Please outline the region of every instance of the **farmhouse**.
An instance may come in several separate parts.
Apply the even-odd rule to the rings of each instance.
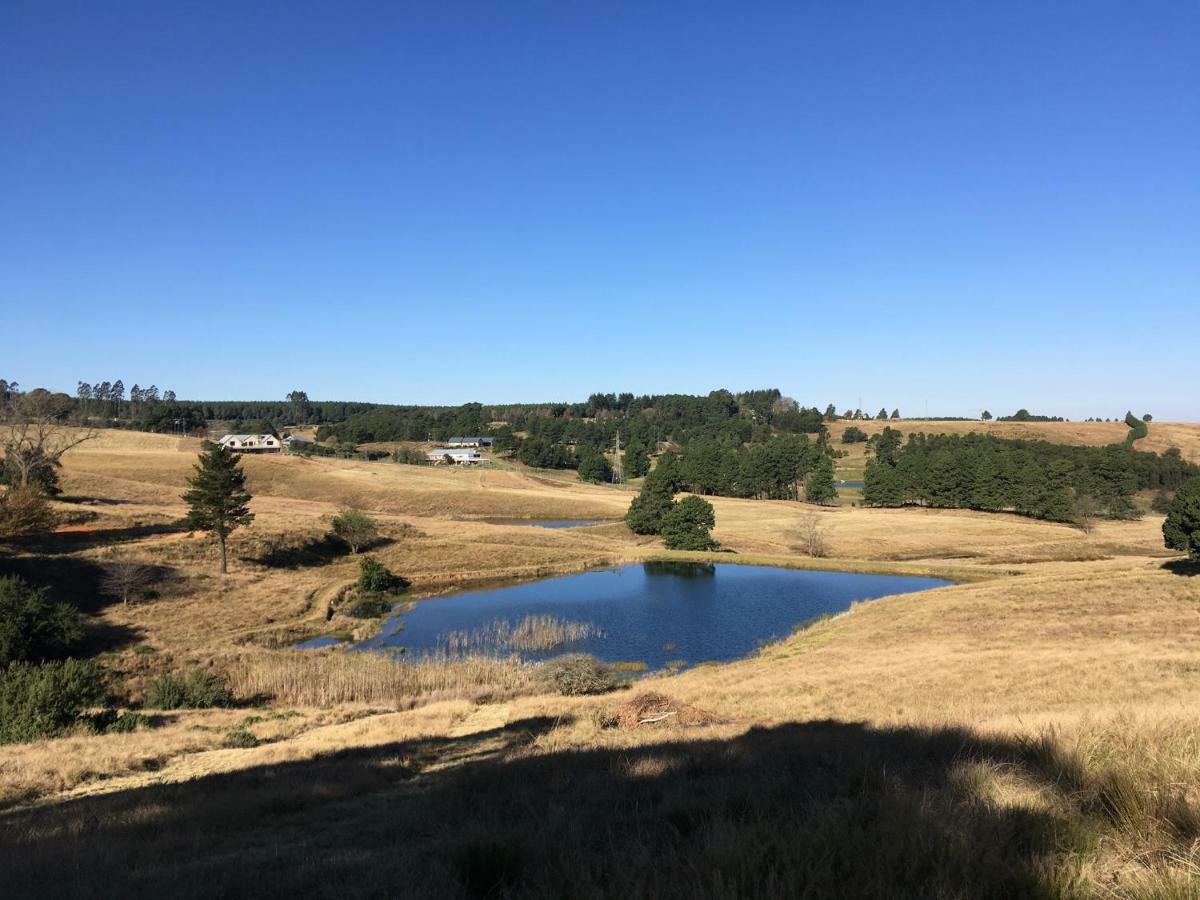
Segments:
[[[493,444],[493,439],[489,437],[473,436],[464,437],[460,436],[450,437],[446,444],[452,448],[489,447]]]
[[[234,452],[245,453],[275,453],[282,452],[283,444],[276,436],[268,434],[226,434],[218,440],[219,445]]]
[[[428,452],[426,456],[428,461],[435,464],[444,463],[446,456],[450,458],[455,465],[471,465],[483,463],[486,459],[475,449],[437,449]]]

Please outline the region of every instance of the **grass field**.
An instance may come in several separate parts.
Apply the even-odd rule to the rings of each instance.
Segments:
[[[246,459],[256,522],[233,539],[231,576],[217,578],[214,547],[174,526],[197,441],[107,431],[66,456],[63,476],[69,525],[45,541],[14,547],[6,566],[87,597],[109,547],[171,568],[156,601],[90,607],[95,649],[122,676],[132,702],[150,677],[191,663],[228,669],[243,697],[267,691],[276,697],[241,709],[162,712],[154,729],[103,736],[79,735],[0,750],[0,867],[11,895],[104,894],[118,882],[128,895],[286,894],[316,884],[352,893],[458,896],[1200,896],[1200,581],[1161,546],[1161,517],[1101,524],[1092,532],[1013,516],[950,510],[832,508],[815,511],[827,532],[830,559],[813,561],[800,553],[805,504],[714,499],[721,561],[938,574],[960,580],[955,586],[861,604],[739,662],[650,677],[642,685],[709,712],[712,725],[626,729],[607,727],[628,692],[592,698],[561,698],[523,670],[475,664],[412,675],[382,661],[278,649],[291,639],[349,625],[328,612],[356,571],[355,559],[314,551],[338,509],[355,504],[378,516],[387,542],[373,552],[422,594],[464,583],[530,577],[667,555],[619,524],[564,530],[486,524],[486,517],[618,519],[632,492],[507,468],[463,470],[281,456]],[[992,433],[1096,444],[1123,439],[1123,423],[1000,423]],[[1140,448],[1200,454],[1200,426],[1154,423]],[[981,431],[980,423],[900,422],[900,430]],[[260,746],[227,749],[226,735],[240,726],[252,730]]]

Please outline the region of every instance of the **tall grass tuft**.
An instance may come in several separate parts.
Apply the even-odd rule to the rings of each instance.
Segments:
[[[322,706],[341,703],[376,703],[403,704],[424,696],[470,697],[484,690],[490,693],[517,694],[533,684],[533,668],[514,658],[506,659],[478,656],[455,658],[433,654],[412,662],[402,662],[382,654],[353,652],[291,651],[269,651],[241,657],[230,662],[228,672],[235,695],[244,698],[270,696],[281,702],[310,706]]]

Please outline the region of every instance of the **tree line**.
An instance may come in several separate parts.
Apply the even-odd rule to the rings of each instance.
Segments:
[[[1175,489],[1200,472],[1200,467],[1183,460],[1175,447],[1161,455],[1133,450],[1123,445],[1084,447],[973,434],[963,436],[914,434],[901,446],[899,433],[887,428],[875,443],[875,458],[867,462],[863,502],[876,506],[920,505],[990,511],[1008,511],[1052,521],[1070,522],[1086,517],[1130,518],[1138,515],[1131,498],[1140,489]]]

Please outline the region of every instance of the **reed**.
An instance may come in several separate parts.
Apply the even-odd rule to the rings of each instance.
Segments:
[[[548,651],[595,637],[603,637],[603,631],[591,623],[575,622],[549,615],[528,615],[515,624],[505,619],[498,619],[477,629],[452,631],[439,636],[438,649],[451,657],[481,654],[490,655]]]
[[[306,706],[323,706],[342,703],[383,703],[404,706],[421,697],[471,697],[482,691],[502,695],[515,695],[532,686],[534,670],[514,657],[504,659],[482,656],[450,656],[430,654],[408,663],[382,654],[339,651],[292,651],[262,651],[237,657],[226,666],[233,692],[240,698],[274,697],[278,702]]]

